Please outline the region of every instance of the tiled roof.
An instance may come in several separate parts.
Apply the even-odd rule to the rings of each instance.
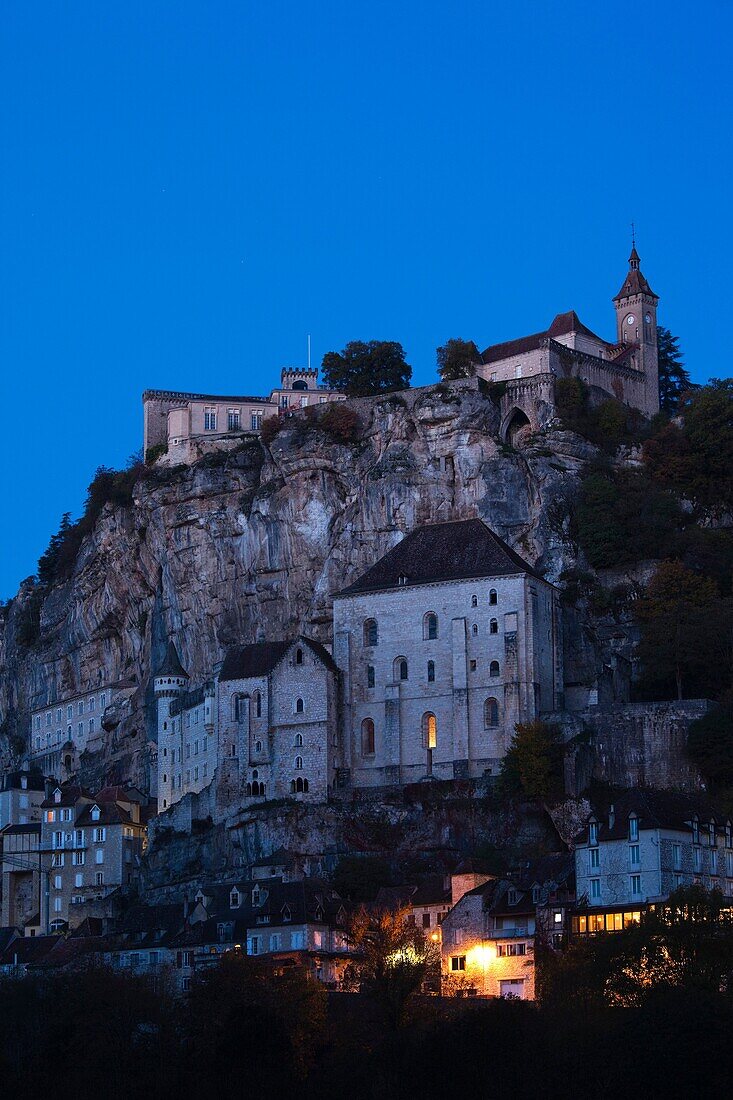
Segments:
[[[634,246],[629,259],[629,271],[624,282],[618,294],[614,297],[613,301],[617,301],[623,298],[639,294],[646,294],[658,300],[658,297],[651,289],[650,285],[641,271],[640,266],[640,259]]]
[[[609,795],[589,818],[598,822],[598,834],[600,840],[614,840],[628,838],[629,816],[634,813],[639,821],[639,830],[662,828],[688,830],[693,819],[697,816],[701,826],[715,820],[719,826],[724,825],[727,819],[726,814],[716,814],[708,799],[671,791],[663,791],[650,789],[620,791],[617,795]],[[587,844],[588,830],[587,825],[575,840],[577,844]],[[613,822],[611,825],[610,812],[613,805]]]
[[[581,333],[605,345],[605,342],[582,323],[575,312],[571,310],[557,315],[547,330],[509,341],[490,346],[482,353],[481,359],[484,364],[501,361],[539,348],[547,338],[555,339],[560,336],[575,332]]]
[[[296,641],[306,645],[321,661],[330,670],[336,672],[337,668],[330,653],[320,643],[302,636],[295,640],[285,641],[272,641],[232,647],[226,653],[219,676],[219,681],[226,681],[265,676],[269,674],[283,658]]]
[[[357,581],[341,591],[339,596],[454,580],[485,578],[527,573],[539,578],[539,574],[480,519],[469,519],[422,526],[409,533]]]
[[[0,777],[0,791],[18,790],[22,789],[30,791],[45,791],[45,779],[41,771],[15,771],[6,774]],[[26,785],[23,789],[21,781],[24,777],[26,781]]]

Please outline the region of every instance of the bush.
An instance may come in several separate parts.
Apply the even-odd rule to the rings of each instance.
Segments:
[[[154,464],[156,460],[168,451],[168,446],[166,442],[162,442],[148,448],[145,454],[145,464],[150,465]]]
[[[733,786],[733,699],[729,696],[723,703],[689,725],[687,748],[689,757],[714,789],[719,789]]]
[[[558,415],[564,427],[587,439],[610,454],[614,453],[622,443],[633,443],[639,441],[642,420],[638,411],[630,408],[613,398],[608,398],[596,406],[591,406],[589,387],[579,378],[564,378],[555,382],[555,402]]]
[[[339,402],[332,402],[327,404],[321,413],[318,422],[320,428],[337,442],[346,444],[357,442],[361,425],[359,418],[354,410]]]
[[[592,472],[581,482],[579,502],[574,517],[574,534],[593,568],[619,568],[645,558],[660,558],[668,555],[678,533],[681,516],[678,504],[671,495],[657,488],[642,475],[629,472],[612,473]]]
[[[272,415],[264,419],[262,423],[260,437],[263,444],[268,446],[272,443],[282,427],[282,419],[277,415]]]

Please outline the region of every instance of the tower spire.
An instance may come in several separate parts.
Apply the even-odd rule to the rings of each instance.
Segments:
[[[632,242],[632,247],[629,259],[629,266],[631,271],[638,271],[640,268],[640,258],[636,249],[635,238],[635,224],[632,220],[631,224]]]

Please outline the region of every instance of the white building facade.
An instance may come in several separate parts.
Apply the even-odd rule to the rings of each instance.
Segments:
[[[480,776],[497,768],[510,743],[516,723],[529,721],[557,707],[563,684],[558,605],[555,590],[478,519],[424,526],[408,535],[356,583],[337,595],[334,601],[334,656],[343,676],[345,754],[351,762],[351,785],[358,787],[411,782],[430,777],[446,779]]]

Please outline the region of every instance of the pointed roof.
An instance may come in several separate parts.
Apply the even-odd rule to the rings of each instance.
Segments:
[[[481,358],[483,364],[501,361],[539,348],[547,338],[555,339],[559,336],[566,335],[570,333],[581,333],[605,345],[606,342],[581,322],[577,314],[573,309],[556,315],[551,324],[547,330],[509,341],[490,346],[483,351]]]
[[[156,677],[171,676],[189,678],[181,663],[175,643],[171,640],[169,640],[165,657],[155,673]]]
[[[640,268],[640,258],[634,244],[629,257],[629,271],[620,290],[613,300],[615,302],[634,295],[646,294],[658,301],[658,297],[652,290]]]
[[[337,594],[342,596],[446,581],[495,577],[525,573],[543,579],[537,571],[513,550],[479,518],[424,525],[409,533],[358,580]]]
[[[219,676],[219,682],[267,676],[297,642],[308,647],[327,668],[334,672],[338,671],[332,656],[324,646],[314,640],[301,635],[295,640],[265,642],[231,647],[226,652]]]

